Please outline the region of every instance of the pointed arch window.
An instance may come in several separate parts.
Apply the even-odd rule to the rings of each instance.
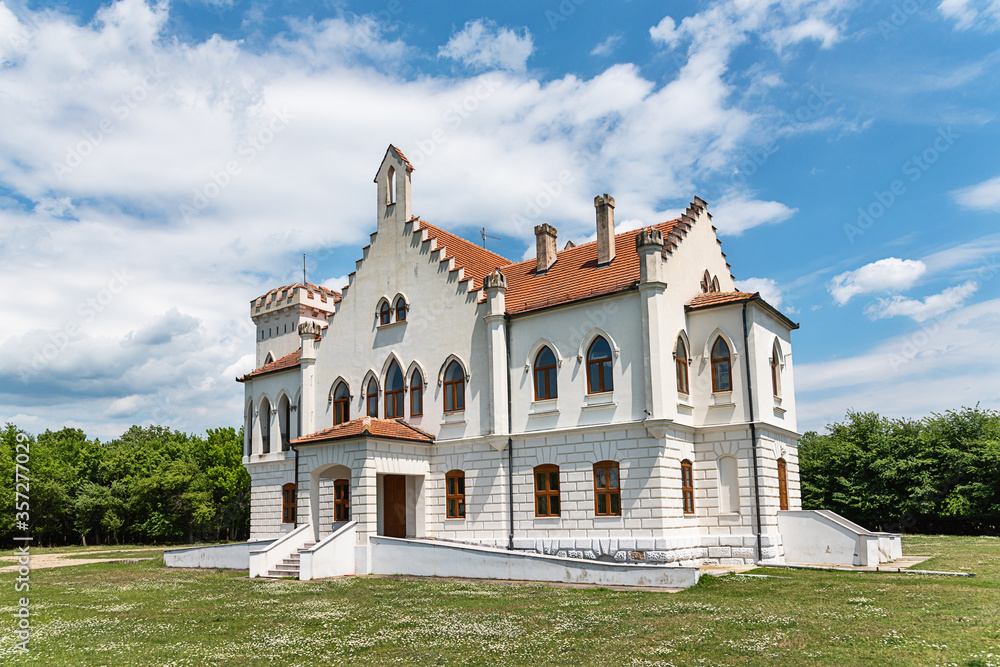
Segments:
[[[464,410],[465,388],[465,379],[464,372],[460,364],[456,361],[452,361],[448,366],[445,372],[443,385],[444,391],[444,412],[450,412]]]
[[[772,349],[772,355],[770,360],[771,378],[773,394],[776,398],[780,396],[780,378],[781,368],[780,370],[781,354],[777,343],[776,341]]]
[[[612,360],[612,350],[606,339],[599,335],[592,343],[587,354],[587,374],[588,386],[587,393],[591,394],[596,393],[613,391]]]
[[[390,419],[400,418],[404,417],[404,407],[403,403],[404,391],[403,375],[397,362],[393,361],[390,366],[386,376],[385,403],[385,418]]]
[[[270,453],[270,428],[271,406],[268,399],[264,398],[259,411],[261,432],[262,446],[261,451],[265,454]]]
[[[694,501],[693,466],[690,460],[684,459],[681,463],[681,483],[683,506],[683,514],[694,514],[695,510]]]
[[[411,417],[422,416],[423,412],[422,406],[423,404],[423,379],[419,370],[414,370],[410,384],[410,395]]]
[[[557,359],[548,346],[542,348],[536,356],[534,369],[535,400],[553,399],[557,397]]]
[[[715,293],[720,292],[720,284],[717,276],[714,276],[712,280],[712,286],[711,291]]]
[[[686,347],[682,338],[678,336],[675,352],[675,363],[677,390],[680,394],[689,394],[688,357]]]
[[[396,317],[397,322],[405,321],[407,318],[407,305],[403,297],[399,297],[396,301],[395,305]]]
[[[701,289],[703,293],[707,293],[711,291],[712,281],[710,273],[705,269],[702,279],[701,284]]]
[[[777,459],[777,467],[779,498],[779,506],[780,510],[789,510],[787,482],[787,466],[786,461],[782,458]]]
[[[379,311],[379,321],[380,325],[385,325],[391,323],[391,309],[387,301],[382,301]]]
[[[730,351],[728,346],[721,336],[716,339],[711,352],[712,376],[713,392],[727,392],[732,390],[731,373],[731,358]]]
[[[367,405],[367,416],[374,418],[378,418],[378,408],[379,388],[376,380],[373,377],[368,384],[366,395]]]
[[[396,173],[394,168],[390,167],[387,174],[387,184],[386,201],[387,205],[391,205],[395,204],[396,196]]]
[[[350,397],[348,389],[344,382],[339,382],[335,389],[333,397],[334,413],[334,425],[338,425],[345,422],[350,421]]]

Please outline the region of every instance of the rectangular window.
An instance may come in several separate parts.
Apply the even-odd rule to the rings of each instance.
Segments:
[[[453,470],[446,474],[446,486],[447,518],[465,518],[465,485],[464,472],[460,470]]]
[[[559,474],[558,466],[547,464],[534,468],[536,507],[536,517],[560,517]]]
[[[595,495],[595,513],[599,516],[621,516],[620,495],[619,466],[617,462],[611,461],[604,461],[594,465]]]
[[[294,523],[296,519],[296,485],[293,483],[287,483],[282,488],[282,523]]]
[[[350,521],[350,481],[346,479],[337,479],[334,483],[334,521]]]
[[[411,417],[422,416],[422,384],[418,381],[414,381],[411,387]]]
[[[681,482],[684,514],[692,514],[695,512],[694,505],[694,496],[693,473],[692,463],[688,460],[681,461]]]

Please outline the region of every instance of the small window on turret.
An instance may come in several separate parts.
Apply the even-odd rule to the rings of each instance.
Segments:
[[[387,176],[387,186],[386,201],[387,205],[391,205],[395,204],[396,195],[395,194],[396,188],[395,169],[390,166]]]

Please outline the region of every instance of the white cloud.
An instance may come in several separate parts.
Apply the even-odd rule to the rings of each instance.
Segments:
[[[1000,0],[943,0],[938,7],[939,12],[946,18],[953,20],[957,29],[964,30],[975,28],[980,28],[990,31],[1000,28]]]
[[[867,293],[904,290],[910,288],[926,271],[926,265],[920,260],[906,260],[890,257],[835,276],[828,285],[829,291],[839,305],[844,305],[854,296]]]
[[[736,287],[739,291],[754,293],[759,292],[762,298],[773,307],[780,308],[783,302],[783,297],[781,291],[776,282],[772,279],[751,277],[744,280],[739,280],[735,281]]]
[[[795,24],[773,32],[773,40],[782,47],[799,43],[806,40],[812,40],[819,41],[824,49],[830,48],[840,40],[839,30],[825,21],[817,18],[807,18]]]
[[[669,48],[674,46],[680,38],[680,34],[678,33],[676,23],[673,18],[669,16],[665,16],[656,26],[650,28],[649,32],[653,41],[661,44]]]
[[[595,46],[591,51],[591,55],[600,56],[607,56],[612,55],[617,48],[623,41],[623,36],[620,34],[611,34]]]
[[[455,59],[474,69],[503,69],[522,73],[526,68],[526,62],[534,50],[532,37],[526,27],[521,35],[506,27],[498,27],[494,22],[482,19],[466,22],[462,30],[452,35],[447,43],[439,49],[439,56]]]
[[[1000,211],[1000,176],[975,185],[953,191],[951,195],[961,206],[972,209],[983,210]]]
[[[752,199],[749,193],[733,193],[722,199],[718,204],[711,207],[714,223],[721,235],[738,235],[749,229],[765,224],[775,224],[785,221],[797,212],[797,210],[777,201],[767,201]]]
[[[922,300],[906,298],[897,295],[887,299],[880,299],[866,308],[865,313],[872,319],[881,319],[898,316],[909,316],[917,322],[923,322],[958,308],[973,294],[978,290],[978,284],[974,281],[969,281],[961,285],[954,286],[934,295],[929,296]]]

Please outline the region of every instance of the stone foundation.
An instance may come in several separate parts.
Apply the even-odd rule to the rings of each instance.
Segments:
[[[682,566],[695,566],[705,564],[734,565],[754,564],[756,560],[756,535],[731,535],[727,536],[700,536],[681,538],[601,538],[514,539],[514,549],[564,557],[632,563],[658,564]],[[774,537],[765,535],[761,537],[763,558],[777,558],[780,554]]]

